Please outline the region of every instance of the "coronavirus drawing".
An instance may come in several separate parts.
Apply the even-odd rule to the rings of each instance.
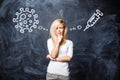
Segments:
[[[19,9],[20,11],[15,13],[15,15],[18,17],[14,18],[13,17],[13,22],[16,23],[15,28],[22,33],[26,32],[24,31],[32,32],[33,30],[33,29],[37,28],[38,24],[39,24],[38,15],[39,14],[36,14],[34,9],[25,8],[21,8]]]

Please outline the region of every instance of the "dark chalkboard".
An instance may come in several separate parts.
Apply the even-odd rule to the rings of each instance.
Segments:
[[[120,43],[120,32],[119,34],[120,28],[120,15],[119,17],[120,12],[119,7],[118,9],[119,3],[115,0],[108,0],[110,1],[104,0],[101,1],[99,0],[47,0],[0,0],[0,80],[45,80],[47,67],[49,60],[46,59],[46,55],[48,54],[47,43],[47,39],[50,37],[49,32],[50,25],[54,20],[58,18],[62,18],[66,23],[68,27],[68,39],[72,40],[74,44],[74,54],[72,60],[69,64],[70,68],[70,76],[71,80],[119,80],[120,78],[118,77],[119,73],[119,64],[120,46],[119,41]]]

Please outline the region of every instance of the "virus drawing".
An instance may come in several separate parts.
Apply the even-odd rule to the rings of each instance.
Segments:
[[[31,10],[28,8],[20,8],[20,10],[19,8],[20,12],[16,12],[15,15],[18,17],[14,18],[13,17],[13,22],[16,23],[15,28],[22,33],[26,32],[25,31],[25,30],[29,32],[32,32],[33,30],[33,28],[37,28],[38,23],[39,25],[38,14],[36,14],[34,9],[31,9]]]

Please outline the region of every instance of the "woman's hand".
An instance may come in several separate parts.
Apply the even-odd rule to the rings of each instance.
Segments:
[[[58,43],[60,44],[62,41],[63,37],[64,36],[60,35],[58,37]]]
[[[53,59],[50,55],[49,53],[46,57],[46,58],[52,60],[56,60],[54,59]]]

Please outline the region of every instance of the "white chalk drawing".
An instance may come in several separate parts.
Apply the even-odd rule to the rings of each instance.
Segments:
[[[85,31],[89,28],[95,25],[95,23],[99,20],[102,15],[103,17],[103,13],[98,9],[96,9],[96,11],[90,18],[87,22],[87,24],[84,30],[82,31]]]
[[[16,26],[14,27],[22,33],[24,33],[26,29],[28,32],[32,32],[33,30],[33,28],[37,28],[38,23],[39,25],[38,14],[36,14],[34,9],[31,9],[31,10],[28,8],[20,8],[20,10],[19,8],[20,12],[17,12],[14,14],[18,16],[15,18],[13,18],[13,22],[18,24],[14,25]]]
[[[33,28],[35,28],[39,30],[48,31],[48,29],[47,29],[42,26],[38,26],[39,22],[38,18],[38,14],[36,14],[34,9],[31,9],[31,10],[28,8],[20,8],[20,10],[19,8],[20,12],[17,12],[14,14],[18,16],[15,18],[13,18],[13,22],[18,24],[15,25],[15,28],[22,33],[24,33],[26,29],[28,32],[32,32],[33,30]],[[91,16],[87,22],[87,24],[83,31],[85,31],[89,28],[95,25],[95,24],[101,17],[102,15],[103,17],[103,13],[98,9],[96,9],[96,13],[95,11],[92,16]],[[72,31],[81,30],[83,27],[80,25],[75,26],[77,27],[73,27],[68,30]],[[63,15],[63,10],[60,10],[59,13],[62,18]]]
[[[84,30],[82,31],[85,31],[89,28],[95,25],[95,24],[101,17],[102,15],[103,17],[103,13],[98,9],[96,9],[96,11],[90,18],[87,22],[87,24]],[[80,25],[76,26],[78,27],[73,27],[69,29],[70,31],[81,30],[82,28],[82,26]]]
[[[38,29],[41,30],[48,31],[48,29],[47,29],[42,26],[38,26]]]
[[[76,26],[78,27],[73,27],[69,29],[70,31],[81,30],[82,28],[82,26],[80,25]]]

